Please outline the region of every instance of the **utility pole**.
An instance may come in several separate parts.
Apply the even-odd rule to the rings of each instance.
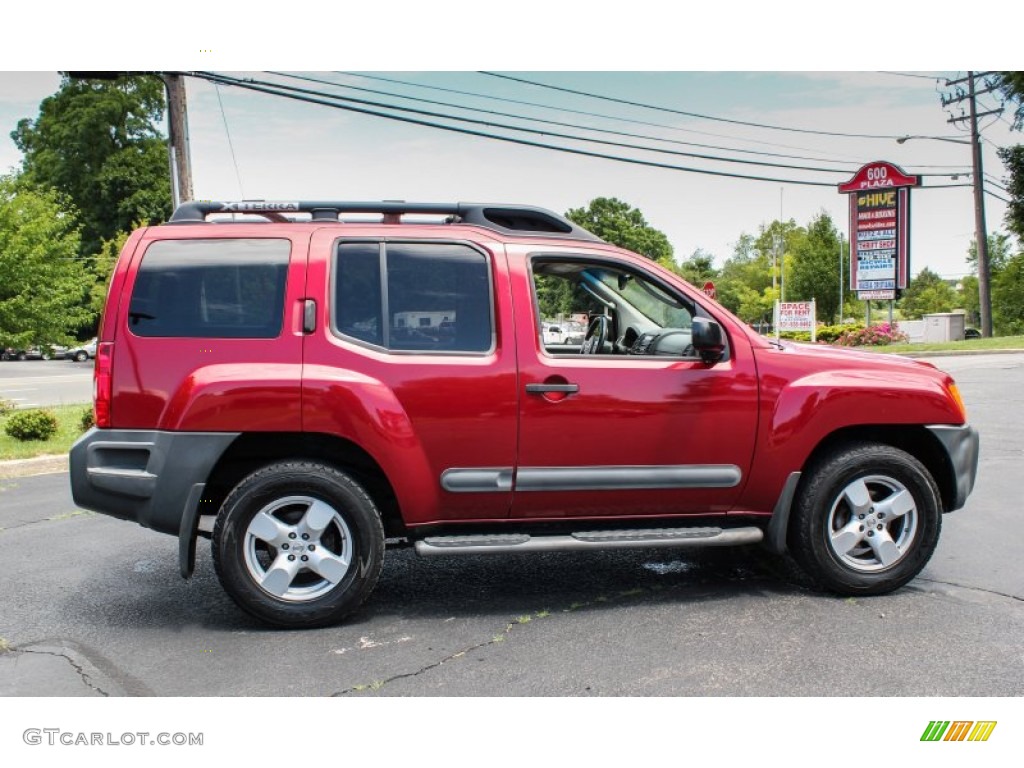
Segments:
[[[947,87],[968,83],[968,89],[966,93],[958,87],[956,95],[941,99],[944,106],[965,101],[969,102],[969,114],[950,118],[947,122],[954,124],[969,120],[971,134],[973,187],[978,270],[981,331],[983,337],[992,337],[990,274],[984,204],[984,186],[981,138],[978,128],[978,118],[991,114],[1001,113],[1002,109],[991,110],[981,113],[977,111],[976,96],[996,90],[996,85],[987,83],[983,89],[976,89],[977,74],[970,70],[967,77],[954,81],[947,81]]]
[[[172,191],[174,207],[193,199],[193,191],[187,121],[187,108],[184,81],[182,76],[177,74],[162,74],[162,79],[165,84],[167,93],[169,136],[169,148],[172,170]]]

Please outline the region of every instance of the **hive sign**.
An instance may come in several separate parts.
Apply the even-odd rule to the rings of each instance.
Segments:
[[[850,181],[839,185],[839,192],[849,195],[851,254],[851,289],[857,291],[860,299],[896,299],[898,291],[907,287],[909,272],[909,217],[910,187],[920,185],[919,177],[908,175],[891,163],[877,161],[863,166]]]

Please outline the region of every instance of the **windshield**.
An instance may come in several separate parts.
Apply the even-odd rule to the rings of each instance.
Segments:
[[[691,313],[679,300],[671,296],[658,286],[638,276],[620,271],[600,268],[588,268],[583,272],[584,280],[597,280],[607,289],[622,299],[645,317],[663,328],[689,328],[691,324]]]

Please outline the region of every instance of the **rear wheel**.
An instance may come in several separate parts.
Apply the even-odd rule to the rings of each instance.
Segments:
[[[271,465],[248,476],[226,497],[213,532],[214,563],[222,585],[239,606],[256,617],[279,626],[293,628],[316,627],[336,623],[359,607],[374,588],[383,562],[384,536],[380,518],[373,502],[360,485],[342,471],[320,463],[286,462]]]
[[[809,471],[806,483],[800,490],[790,533],[790,546],[797,561],[819,585],[842,594],[853,595],[882,594],[899,588],[915,577],[929,560],[936,546],[941,526],[941,502],[935,482],[924,466],[908,453],[885,444],[859,444],[849,446],[822,460]]]
[[[77,362],[83,362],[87,360],[88,356],[85,351],[79,350],[81,351],[76,352],[73,359]]]

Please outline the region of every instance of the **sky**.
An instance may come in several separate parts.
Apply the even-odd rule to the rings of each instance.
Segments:
[[[970,152],[965,133],[946,122],[953,112],[940,104],[946,79],[964,75],[958,71],[850,72],[581,72],[505,70],[499,74],[662,108],[642,108],[486,75],[479,72],[363,72],[400,83],[321,71],[280,70],[319,80],[471,107],[463,110],[254,71],[213,70],[288,85],[542,130],[759,162],[834,168],[840,173],[824,173],[681,157],[464,124],[465,128],[589,151],[720,172],[829,182],[825,187],[728,178],[579,156],[387,120],[188,78],[186,83],[195,197],[206,199],[313,199],[501,202],[531,204],[563,212],[600,196],[617,197],[640,209],[650,224],[666,233],[680,261],[699,249],[711,253],[720,267],[739,238],[782,216],[803,225],[824,210],[846,234],[845,198],[831,185],[847,179],[864,163],[882,159],[927,176],[912,194],[911,272],[927,267],[951,279],[966,274],[965,256],[975,230],[971,187],[933,188],[944,184],[970,184]],[[58,88],[56,72],[6,72],[0,74],[0,170],[18,166],[21,157],[8,135],[19,118],[36,116],[40,100]],[[984,165],[989,176],[1006,186],[995,148],[1014,142],[1007,116],[984,119]],[[850,138],[752,127],[679,115],[666,109],[809,131],[883,135],[880,139]],[[988,230],[1000,229],[1006,205],[986,195]],[[571,124],[567,127],[480,113],[482,109]],[[663,142],[584,131],[586,127],[663,138]],[[906,135],[950,137],[954,142],[919,138],[900,145],[892,137]],[[981,101],[987,107],[998,107],[1000,100],[990,94]]]
[[[589,22],[580,9],[603,8],[601,3],[546,4],[523,0],[514,20],[485,9],[473,17],[430,15],[419,6],[399,2],[386,39],[344,33],[381,20],[365,9],[348,9],[338,25],[311,25],[286,14],[269,26],[256,22],[190,27],[173,18],[160,20],[165,32],[142,41],[122,35],[114,49],[58,30],[42,45],[0,57],[0,173],[19,165],[21,157],[8,136],[18,119],[37,115],[39,101],[58,88],[57,69],[202,69],[507,124],[736,159],[835,168],[842,172],[822,173],[675,156],[465,124],[465,128],[578,149],[718,172],[828,182],[822,187],[740,179],[636,165],[474,137],[187,79],[194,195],[204,199],[317,199],[527,203],[562,212],[601,196],[616,197],[641,210],[650,224],[666,233],[680,262],[700,248],[722,265],[740,237],[780,217],[804,225],[824,210],[848,233],[845,197],[834,188],[867,162],[886,159],[911,172],[931,173],[912,194],[911,272],[927,267],[952,279],[966,274],[965,256],[975,230],[970,164],[965,128],[946,123],[956,108],[941,106],[945,80],[966,74],[954,67],[1009,68],[980,47],[974,59],[934,38],[935,19],[912,16],[917,47],[881,33],[876,25],[836,26],[826,35],[785,26],[783,34],[771,33],[778,20],[756,5],[743,8],[748,24],[736,27],[736,2],[661,23],[647,0],[629,5],[638,12]],[[1006,186],[996,148],[1022,139],[1010,130],[1010,112],[983,120],[985,180]],[[985,195],[988,230],[1003,230],[1004,203]],[[483,74],[480,69],[604,97],[583,96]],[[332,81],[331,86],[266,74],[267,69]],[[403,100],[398,94],[464,105],[466,109]],[[908,9],[889,9],[884,18],[896,29]],[[883,139],[817,135],[806,131],[880,135]],[[798,130],[776,130],[737,125],[724,118]],[[941,136],[951,140],[916,139],[897,145],[895,136]],[[783,4],[808,13],[817,6],[797,0]],[[633,133],[645,138],[587,132],[584,128]],[[388,96],[345,89],[337,85],[388,91]],[[530,121],[471,111],[512,112]],[[980,100],[987,109],[1000,103],[991,93]],[[531,22],[529,11],[543,12],[546,23]],[[660,109],[627,105],[607,99],[637,101]],[[871,58],[872,72],[860,50],[884,53]],[[571,123],[575,128],[538,123],[537,119]],[[669,110],[697,113],[720,119],[701,119]],[[390,78],[398,83],[337,72]]]

